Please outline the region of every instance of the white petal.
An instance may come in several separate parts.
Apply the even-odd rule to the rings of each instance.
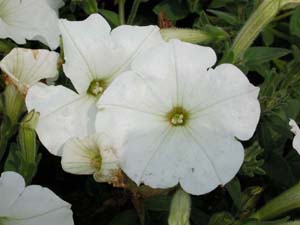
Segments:
[[[111,84],[98,101],[97,106],[99,109],[96,119],[96,131],[99,133],[105,133],[109,136],[114,137],[115,145],[119,146],[122,145],[124,134],[128,132],[126,131],[135,128],[135,120],[139,119],[142,121],[151,119],[156,120],[160,123],[165,121],[164,115],[168,107],[172,107],[172,103],[165,104],[163,96],[157,95],[156,96],[151,87],[160,83],[158,79],[144,79],[133,72],[129,71],[122,74]],[[149,125],[148,121],[145,123],[139,123],[140,127],[145,125],[145,130]],[[149,84],[154,84],[150,86]]]
[[[128,67],[134,59],[139,57],[139,55],[147,51],[147,50],[164,42],[160,34],[160,31],[158,27],[153,25],[147,26],[135,26],[123,25],[116,28],[111,32],[111,36],[113,40],[124,55],[120,65],[113,71],[113,76],[115,77],[122,72],[130,68]]]
[[[52,224],[69,225],[73,225],[72,213],[70,204],[62,200],[50,190],[36,185],[29,186],[25,188],[25,183],[23,178],[19,174],[12,172],[6,172],[1,175],[0,182],[1,209],[0,216],[5,218],[6,216],[5,225],[36,225],[43,224],[48,225]],[[1,210],[3,206],[4,211]]]
[[[0,217],[4,217],[9,211],[10,206],[16,201],[19,196],[23,191],[25,187],[25,182],[22,176],[14,172],[3,172],[0,178],[0,200],[1,198],[0,205]]]
[[[179,182],[184,190],[189,193],[197,195],[208,193],[220,184],[224,184],[231,180],[238,171],[243,161],[243,148],[241,144],[233,139],[212,134],[206,134],[204,131],[205,136],[197,136],[198,140],[192,136],[189,130],[179,128],[175,129],[162,126],[158,127],[150,127],[146,130],[140,129],[130,132],[128,137],[128,141],[124,143],[123,148],[124,153],[122,157],[123,161],[122,166],[127,175],[137,183],[144,183],[154,188],[166,188],[174,186]]]
[[[211,185],[211,180],[216,180],[218,185],[224,185],[230,181],[238,172],[244,160],[244,150],[241,143],[232,137],[230,137],[226,134],[219,133],[218,130],[214,130],[203,126],[194,122],[186,128],[186,139],[188,136],[192,140],[188,143],[195,143],[193,155],[195,162],[196,168],[187,175],[179,181],[185,191],[189,193],[198,195],[208,193],[213,189]],[[209,162],[210,166],[209,175],[204,175],[201,168],[197,168],[199,162],[205,162]],[[204,158],[199,158],[200,151],[203,154]]]
[[[186,79],[187,87],[191,87],[185,90],[184,99],[186,106],[192,113],[193,117],[200,121],[199,124],[205,124],[209,127],[212,127],[220,132],[228,133],[230,136],[234,136],[242,140],[247,140],[252,137],[258,123],[260,115],[260,105],[258,99],[259,88],[253,86],[239,69],[233,65],[229,64],[224,64],[219,66],[198,78],[194,79]],[[200,96],[196,98],[192,98],[192,96]],[[197,77],[195,73],[193,77]]]
[[[293,140],[293,147],[300,155],[300,130],[296,122],[292,119],[290,119],[289,125],[291,126],[291,130],[295,135],[294,139]]]
[[[10,219],[6,221],[5,221],[4,225],[42,225],[40,224],[47,225],[51,225],[55,224],[64,225],[74,225],[74,223],[72,217],[72,213],[70,209],[66,207],[64,207],[59,209],[51,211],[44,214],[24,219]],[[25,206],[24,206],[22,207],[27,207]]]
[[[109,83],[115,77],[128,68],[133,59],[142,52],[149,48],[162,42],[158,27],[152,26],[143,27],[125,26],[121,26],[115,29],[110,34],[110,28],[106,21],[99,14],[94,14],[82,22],[73,22],[65,20],[60,20],[60,28],[62,33],[64,46],[65,58],[64,70],[67,76],[70,78],[78,92],[85,92],[88,88],[91,81],[95,79],[104,79]]]
[[[48,5],[46,1],[34,0],[0,0],[0,38],[11,38],[19,44],[25,44],[26,40],[37,40],[42,42],[47,45],[52,49],[56,49],[59,45],[59,30],[57,25],[58,19],[56,12]]]
[[[112,54],[114,47],[109,39],[110,27],[103,17],[97,14],[93,14],[83,21],[69,21],[65,19],[61,19],[59,22],[59,27],[62,34],[64,51],[65,57],[64,72],[71,80],[77,91],[80,93],[86,92],[89,86],[90,82],[100,76],[104,77],[108,75],[104,67],[101,71],[97,71],[97,66],[104,66],[107,62],[109,66],[114,63],[115,58],[114,60],[106,54]],[[107,56],[110,60],[105,60]]]
[[[97,142],[97,137],[94,135],[83,138],[75,138],[69,139],[63,147],[62,154],[62,162],[61,160],[62,167],[65,171],[74,174],[85,174],[83,175],[93,174],[97,169],[92,166],[92,161],[94,157],[100,154],[100,151]]]
[[[115,186],[120,187],[124,185],[123,182],[123,177],[122,172],[120,168],[120,156],[116,150],[117,147],[113,143],[111,138],[106,135],[102,134],[97,136],[98,149],[99,148],[100,149],[100,153],[102,158],[102,162],[101,169],[94,174],[94,179],[98,182],[106,182],[114,185]]]
[[[95,98],[87,95],[79,95],[72,91],[62,86],[49,86],[39,83],[30,88],[26,97],[26,104],[28,111],[34,109],[38,112],[40,112],[39,122],[36,129],[39,137],[44,146],[54,155],[61,155],[61,149],[63,144],[71,137],[80,137],[82,138],[95,132],[94,125],[95,117],[96,113]]]
[[[53,78],[58,75],[57,64],[58,59],[59,55],[55,52],[46,50],[35,50],[19,48],[14,48],[8,55],[4,57],[0,63],[0,67],[4,73],[8,75],[12,81],[22,92],[28,90],[26,89],[38,82],[39,80],[47,78]]]
[[[65,5],[64,1],[62,0],[46,0],[49,6],[57,12],[58,12],[58,9]]]
[[[166,44],[162,44],[149,50],[139,57],[134,60],[132,64],[132,70],[137,71],[141,77],[148,77],[160,79],[160,81],[155,83],[155,86],[150,84],[152,89],[173,103],[173,105],[180,105],[184,101],[182,96],[184,95],[185,88],[190,89],[185,83],[187,79],[195,78],[190,76],[191,72],[199,76],[207,71],[208,68],[215,64],[216,60],[216,55],[212,48],[194,45],[177,40],[173,40]]]

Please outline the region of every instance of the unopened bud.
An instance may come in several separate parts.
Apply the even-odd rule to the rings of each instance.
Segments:
[[[173,198],[171,203],[170,216],[169,214],[168,224],[171,225],[190,225],[189,218],[190,218],[191,206],[191,199],[190,195],[181,189],[178,189]]]

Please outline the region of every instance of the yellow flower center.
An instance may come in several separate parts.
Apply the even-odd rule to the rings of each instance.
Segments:
[[[107,84],[104,80],[96,79],[97,80],[93,80],[90,84],[89,89],[88,87],[87,93],[96,97],[98,97],[102,95],[107,86]]]
[[[178,106],[176,107],[175,107],[170,111],[166,114],[166,118],[169,123],[173,126],[184,126],[189,119],[189,113],[182,107]]]

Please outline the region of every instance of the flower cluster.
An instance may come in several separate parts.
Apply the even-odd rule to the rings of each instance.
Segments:
[[[236,175],[242,164],[244,157],[244,149],[240,142],[251,138],[256,128],[260,115],[260,107],[258,99],[259,89],[250,83],[244,73],[232,64],[222,64],[215,67],[217,56],[212,48],[188,43],[173,39],[167,42],[163,39],[157,26],[136,26],[122,25],[112,30],[106,20],[98,14],[93,14],[83,21],[70,21],[58,18],[57,9],[63,5],[62,1],[39,0],[38,5],[35,0],[0,0],[0,38],[10,38],[22,45],[28,40],[38,40],[55,50],[58,46],[60,33],[62,38],[64,58],[60,59],[58,53],[52,51],[15,48],[0,62],[0,67],[6,76],[6,80],[25,96],[27,111],[36,110],[40,115],[36,130],[41,142],[52,154],[62,157],[62,168],[69,173],[78,174],[92,174],[97,182],[107,182],[119,187],[126,186],[123,179],[125,174],[138,185],[144,184],[154,188],[170,188],[179,184],[185,192],[196,195],[208,193],[220,185],[225,185]],[[39,224],[34,217],[43,217],[45,223],[50,216],[60,224],[71,224],[69,205],[61,201],[46,189],[30,186],[26,188],[21,177],[13,173],[4,173],[0,181],[0,224],[12,224],[5,221],[24,220],[24,224]],[[70,80],[74,88],[47,84],[44,79],[57,79],[59,61],[63,61],[63,72]],[[45,198],[46,208],[41,207],[37,212],[27,212],[27,207],[22,207],[22,201],[30,196],[34,199]],[[18,184],[10,191],[11,182]],[[4,202],[2,207],[2,195],[7,197]],[[13,204],[17,211],[10,210]],[[34,200],[32,204],[42,203]],[[21,26],[25,29],[16,29]]]
[[[77,174],[94,174],[96,180],[121,185],[121,170],[138,185],[142,183],[154,188],[168,188],[180,184],[186,192],[197,195],[209,192],[219,185],[224,185],[234,177],[243,162],[244,152],[243,147],[238,140],[247,140],[253,135],[260,116],[260,107],[257,98],[259,89],[253,86],[238,68],[230,64],[225,64],[212,68],[216,61],[216,54],[211,48],[187,43],[176,40],[164,42],[157,27],[153,26],[140,27],[123,25],[112,30],[106,21],[97,13],[82,21],[68,21],[64,19],[59,21],[59,28],[62,35],[65,56],[63,70],[74,86],[75,91],[62,86],[47,85],[43,83],[38,83],[29,88],[26,98],[26,103],[28,110],[34,109],[40,113],[40,119],[37,128],[37,132],[41,141],[52,154],[62,156],[62,166],[66,171]]]

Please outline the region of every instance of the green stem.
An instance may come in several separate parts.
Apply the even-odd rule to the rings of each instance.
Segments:
[[[291,14],[292,16],[293,10],[290,11],[286,12],[276,17],[275,17],[273,21],[277,21],[287,18],[285,17],[289,17]]]
[[[261,221],[268,220],[276,217],[284,213],[300,207],[300,184],[298,184],[293,187],[289,189],[269,202],[259,210],[257,212],[250,216],[250,218],[254,218]]]
[[[136,16],[139,6],[141,2],[141,0],[134,0],[129,16],[127,22],[127,24],[132,25]]]
[[[121,25],[125,24],[125,4],[126,0],[119,0],[119,13],[120,23]]]
[[[275,17],[281,9],[288,5],[293,4],[300,4],[299,0],[264,0],[259,6],[252,14],[248,20],[240,31],[235,39],[231,49],[234,55],[234,63],[240,60],[246,50],[248,49],[259,34]],[[297,5],[293,5],[294,7]]]

